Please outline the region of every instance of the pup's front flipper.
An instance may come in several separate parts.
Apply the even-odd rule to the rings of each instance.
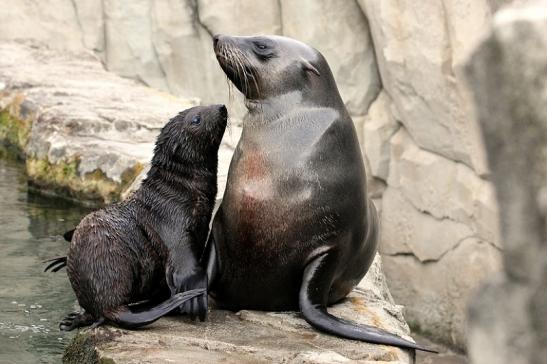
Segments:
[[[92,325],[94,321],[92,316],[84,311],[85,312],[73,312],[69,314],[60,322],[59,327],[61,331],[70,331],[77,328]]]
[[[193,320],[197,317],[200,321],[204,321],[207,315],[208,304],[207,285],[207,276],[204,270],[201,267],[197,266],[190,271],[175,271],[168,268],[167,277],[167,282],[172,295],[183,292],[196,289],[203,289],[206,293],[195,297],[184,302],[180,307],[180,312],[188,314]]]

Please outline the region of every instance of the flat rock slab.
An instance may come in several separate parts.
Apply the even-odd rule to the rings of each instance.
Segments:
[[[164,318],[145,329],[137,331],[129,331],[108,327],[80,332],[67,349],[64,361],[70,363],[92,362],[125,364],[156,363],[364,363],[414,363],[412,352],[394,347],[370,344],[334,337],[317,331],[310,327],[298,313],[293,312],[275,313],[271,312],[241,311],[236,313],[212,309],[206,322],[193,322],[184,317],[172,317]],[[408,329],[401,312],[403,308],[392,303],[381,269],[380,260],[378,256],[367,276],[345,300],[328,310],[336,316],[364,324],[373,325],[409,339]]]
[[[141,85],[134,81],[122,78],[106,71],[98,59],[89,52],[83,50],[79,53],[63,52],[31,43],[0,43],[0,109],[2,117],[0,125],[0,138],[18,147],[27,161],[27,169],[31,182],[45,190],[58,191],[78,199],[108,202],[118,199],[123,191],[144,168],[151,158],[155,139],[161,127],[171,118],[181,111],[197,104],[198,100],[185,100]]]

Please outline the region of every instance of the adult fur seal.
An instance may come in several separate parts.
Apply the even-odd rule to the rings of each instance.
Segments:
[[[307,321],[317,329],[342,337],[374,343],[424,350],[428,349],[377,328],[357,325],[334,317],[327,312],[327,306],[343,299],[362,278],[373,261],[378,245],[378,218],[374,205],[367,197],[365,170],[354,126],[341,98],[327,62],[319,52],[306,44],[284,37],[274,36],[236,37],[217,35],[214,39],[214,50],[221,67],[232,82],[244,95],[248,113],[244,119],[242,135],[231,162],[226,190],[220,207],[214,219],[207,250],[211,294],[221,306],[231,309],[286,310],[299,308]]]
[[[148,324],[182,305],[181,309],[204,320],[207,309],[207,278],[205,272],[198,263],[206,242],[217,189],[217,152],[227,124],[227,111],[223,104],[205,107],[195,107],[184,111],[167,123],[157,139],[150,171],[139,189],[127,200],[87,215],[73,232],[65,234],[71,242],[67,259],[57,258],[46,268],[60,269],[66,263],[69,278],[80,305],[86,311],[69,315],[59,324],[62,331],[92,324],[97,325],[107,321],[126,328],[134,328]],[[153,307],[133,306],[129,304],[145,301]]]

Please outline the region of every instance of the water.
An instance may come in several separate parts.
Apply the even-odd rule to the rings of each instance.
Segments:
[[[28,191],[23,164],[19,161],[4,159],[0,152],[0,364],[15,363],[60,363],[64,347],[72,337],[73,333],[61,333],[58,328],[58,323],[63,316],[75,309],[76,299],[68,281],[65,270],[55,273],[43,273],[44,265],[40,262],[47,258],[65,254],[69,245],[59,235],[75,226],[89,210],[65,201],[36,195]]]

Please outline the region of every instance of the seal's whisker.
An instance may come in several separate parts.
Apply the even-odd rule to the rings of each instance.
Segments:
[[[241,56],[241,52],[237,49],[235,53],[234,51],[234,55],[238,65],[238,75],[242,82],[243,82],[242,87],[243,94],[246,95],[248,92],[248,81],[243,62],[242,61]]]
[[[234,85],[233,84],[230,80],[227,74],[225,72],[226,80],[226,81],[228,85],[228,97],[229,103],[232,107],[233,106],[234,100],[234,96],[233,89]],[[228,50],[226,46],[222,45],[220,49],[221,56],[225,59],[226,63],[231,66],[233,62],[229,54]]]

